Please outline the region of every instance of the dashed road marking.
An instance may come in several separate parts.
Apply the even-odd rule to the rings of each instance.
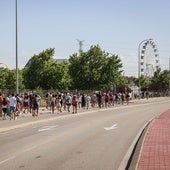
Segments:
[[[112,130],[118,128],[117,125],[118,124],[114,124],[110,127],[104,127],[105,130]]]
[[[44,126],[37,130],[40,132],[44,131],[51,130],[58,126],[59,125],[54,125],[56,126]]]
[[[14,156],[9,158],[8,158],[0,162],[0,164],[2,164],[6,162],[15,158]]]

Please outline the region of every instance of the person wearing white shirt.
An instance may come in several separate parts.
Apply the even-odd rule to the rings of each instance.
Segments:
[[[16,98],[13,93],[12,94],[9,98],[10,114],[10,117],[14,119],[15,121],[15,117],[16,107],[17,102]]]

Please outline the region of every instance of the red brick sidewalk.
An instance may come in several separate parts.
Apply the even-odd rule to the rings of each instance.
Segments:
[[[152,121],[146,134],[142,148],[141,153],[138,164],[137,170],[170,170],[170,110],[167,110],[158,117]]]

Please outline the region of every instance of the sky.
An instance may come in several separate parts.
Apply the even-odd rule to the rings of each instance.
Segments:
[[[55,53],[54,58],[59,59],[63,58],[68,59],[73,54],[79,52],[79,41],[83,41],[82,51],[88,51],[92,45],[98,45],[105,51],[111,54],[115,54],[119,56],[123,65],[124,75],[138,77],[138,71],[139,51],[142,47],[141,42],[151,38],[156,45],[159,56],[160,66],[162,70],[169,69],[170,47],[170,24],[169,20],[170,14],[170,0],[18,0],[18,18],[17,16],[18,22],[18,63],[19,69],[22,69],[33,55],[39,53],[48,48],[55,48]],[[6,65],[11,69],[16,69],[16,8],[15,4],[16,0],[0,0],[0,62],[0,66]],[[154,58],[154,54],[153,49],[148,48],[149,57]]]

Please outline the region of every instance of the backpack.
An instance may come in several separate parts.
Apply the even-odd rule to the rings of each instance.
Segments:
[[[54,106],[55,104],[55,100],[53,98],[51,101],[51,105]]]
[[[68,96],[66,99],[66,104],[70,104],[71,102],[70,103],[70,98]]]
[[[21,98],[17,96],[16,99],[18,103],[21,103],[22,102]]]

